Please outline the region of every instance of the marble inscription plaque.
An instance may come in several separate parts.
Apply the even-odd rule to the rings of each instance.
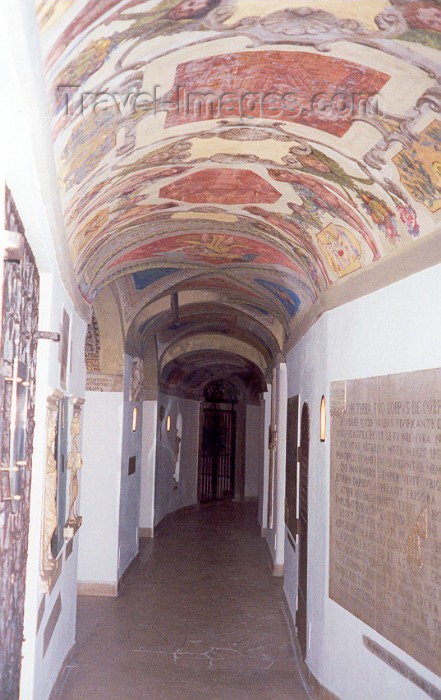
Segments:
[[[415,671],[393,654],[367,636],[363,636],[363,644],[369,651],[422,690],[433,700],[441,700],[441,691]]]
[[[331,420],[331,498],[329,594],[331,598],[435,673],[441,673],[441,369],[347,381],[345,411],[333,413]],[[343,383],[337,382],[336,389],[341,397]]]
[[[122,390],[122,378],[118,376],[92,374],[88,374],[86,381],[86,390],[88,391],[107,392],[118,391]]]

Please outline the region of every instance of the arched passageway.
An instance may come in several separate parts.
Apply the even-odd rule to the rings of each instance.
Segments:
[[[27,563],[21,696],[27,700],[47,700],[75,655],[76,594],[119,598],[124,577],[140,552],[147,553],[178,510],[195,508],[201,502],[201,451],[207,383],[225,381],[235,384],[235,448],[226,483],[220,483],[220,434],[208,441],[210,498],[228,497],[226,508],[257,499],[257,520],[275,578],[281,578],[291,621],[297,621],[305,664],[316,687],[348,700],[386,696],[392,700],[439,697],[441,607],[439,574],[440,490],[441,294],[440,63],[441,9],[439,0],[40,0],[35,3],[4,0],[0,3],[0,54],[5,102],[0,111],[0,201],[5,201],[4,226],[13,230],[6,193],[11,192],[40,276],[39,327],[26,337],[38,336],[34,445],[27,445],[33,458],[0,465],[0,547],[7,549],[15,532],[23,566]],[[310,439],[307,489],[300,463],[305,452],[286,416],[289,398],[310,409]],[[11,417],[0,416],[2,455],[14,456],[10,435],[25,421],[18,402],[11,401]],[[10,338],[33,324],[17,315],[2,325],[2,356],[10,357]],[[24,588],[18,571],[10,573],[4,609],[10,611]],[[288,488],[297,492],[285,511],[287,432],[290,451]],[[0,624],[9,638],[14,627],[20,647],[21,628],[7,617]],[[13,676],[17,687],[21,655],[14,653]],[[0,682],[8,672],[6,654],[0,657]],[[2,314],[13,308],[3,285]],[[326,403],[326,425],[319,425],[321,397]],[[3,361],[0,384],[12,379]],[[33,468],[17,479],[24,462]],[[263,615],[274,608],[269,594]],[[118,611],[119,600],[102,604]],[[278,580],[270,588],[277,600]],[[307,536],[301,533],[307,511]]]

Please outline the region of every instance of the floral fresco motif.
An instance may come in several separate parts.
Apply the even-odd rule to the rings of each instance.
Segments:
[[[298,271],[301,268],[286,255],[266,244],[246,239],[242,237],[229,235],[204,233],[176,236],[170,236],[134,249],[120,257],[112,263],[112,267],[135,260],[152,259],[159,257],[164,260],[173,260],[177,262],[184,262],[198,261],[212,265],[223,265],[249,263],[266,265],[274,264]]]
[[[117,121],[111,112],[103,112],[99,114],[93,113],[84,117],[73,131],[68,143],[60,155],[60,174],[66,190],[83,183],[86,178],[93,173],[96,168],[101,162],[116,146],[117,128],[115,128]]]
[[[300,300],[296,293],[280,284],[262,279],[256,279],[256,282],[263,287],[269,290],[285,308],[290,318],[294,318],[300,307]]]
[[[415,200],[421,202],[433,212],[441,210],[441,121],[433,121],[419,136],[417,141],[414,141],[410,148],[404,148],[393,160],[399,172],[400,180]]]
[[[133,280],[137,290],[141,291],[158,281],[173,274],[178,271],[178,268],[146,268],[146,269],[133,273]]]
[[[62,34],[49,54],[47,62],[49,68],[63,54],[67,45],[84,32],[96,21],[101,19],[102,25],[106,27],[118,21],[129,25],[107,39],[112,45],[112,51],[118,45],[130,42],[135,43],[170,34],[201,28],[198,21],[219,5],[220,0],[163,0],[154,7],[150,7],[147,12],[127,13],[132,8],[141,7],[146,4],[135,0],[130,0],[121,6],[118,0],[90,0],[86,3],[82,3],[83,7],[76,19]],[[120,7],[114,12],[102,19],[109,10],[119,5]],[[88,51],[93,51],[93,42],[87,45]]]
[[[348,229],[331,223],[316,236],[318,244],[323,252],[330,267],[340,278],[361,268],[361,248],[356,238]]]
[[[418,0],[415,2],[401,2],[403,10],[403,14],[408,26],[407,30],[401,34],[398,38],[405,41],[409,41],[422,44],[437,49],[441,49],[441,8],[437,0]]]
[[[301,206],[290,202],[288,205],[292,212],[292,220],[310,230],[319,230],[323,227],[325,215],[330,215],[341,220],[358,229],[372,251],[374,260],[379,259],[380,255],[374,236],[358,213],[351,200],[341,198],[328,187],[312,177],[293,173],[288,170],[282,171],[269,170],[269,174],[276,180],[289,182],[302,201]]]

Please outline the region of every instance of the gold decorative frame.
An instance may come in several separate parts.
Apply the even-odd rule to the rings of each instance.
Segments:
[[[54,390],[47,399],[46,436],[46,466],[44,486],[44,501],[41,544],[40,573],[45,593],[51,591],[61,571],[61,555],[53,556],[51,542],[59,522],[59,514],[57,508],[57,481],[58,471],[56,448],[59,402],[65,397],[60,390]],[[77,473],[82,467],[82,458],[78,448],[77,441],[81,432],[81,409],[85,399],[70,397],[69,403],[73,409],[68,411],[71,416],[69,440],[70,444],[69,455],[67,461],[67,468],[70,472],[69,489],[69,495],[66,510],[66,520],[63,532],[64,541],[68,541],[73,538],[81,525],[82,519],[77,513],[78,482]]]
[[[40,573],[45,592],[50,592],[59,574],[61,567],[60,557],[56,558],[52,555],[51,546],[52,538],[57,527],[57,476],[56,445],[58,414],[58,404],[63,395],[60,391],[54,390],[47,400],[46,433],[46,465],[44,485],[44,500],[41,545]]]
[[[71,474],[69,484],[69,499],[67,520],[64,529],[64,538],[67,542],[76,534],[82,523],[82,517],[77,513],[78,483],[77,473],[82,467],[83,463],[81,454],[78,448],[77,441],[81,433],[81,410],[84,403],[84,399],[71,397],[69,401],[73,404],[73,409],[70,428],[70,450],[67,463],[67,467]]]

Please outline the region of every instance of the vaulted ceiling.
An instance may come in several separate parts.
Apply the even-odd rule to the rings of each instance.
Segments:
[[[81,294],[92,304],[105,287],[113,290],[124,326],[144,346],[146,335],[155,334],[165,349],[172,341],[219,336],[252,346],[268,364],[296,327],[330,289],[363,289],[364,278],[385,261],[402,256],[435,236],[441,216],[441,168],[440,89],[441,4],[433,0],[139,0],[54,0],[37,3],[52,120],[52,132],[69,247]],[[176,306],[181,309],[178,332],[176,328]]]

